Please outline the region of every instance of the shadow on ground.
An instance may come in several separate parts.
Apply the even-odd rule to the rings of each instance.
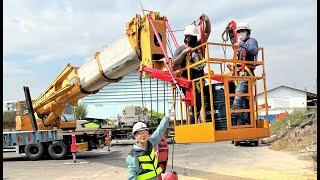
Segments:
[[[88,162],[92,163],[91,165],[97,164],[97,163],[101,164],[105,164],[109,166],[119,167],[123,168],[127,168],[126,164],[125,163],[125,158],[127,154],[121,151],[110,151],[108,152],[86,152],[78,154],[77,157],[78,162]],[[211,178],[217,179],[238,180],[238,179],[242,180],[249,179],[247,178],[241,178],[239,177],[220,174],[215,173],[201,170],[188,168],[184,168],[179,166],[174,166],[174,170],[181,176],[184,176],[192,178],[193,177],[207,179],[213,179]],[[72,155],[68,156],[63,160],[52,160],[44,158],[43,160],[39,160],[38,159],[37,164],[52,162],[54,163],[57,162],[72,162]],[[7,162],[14,161],[30,161],[26,156],[20,155],[22,156],[8,157],[4,158],[3,160],[4,162],[9,161]],[[168,164],[166,172],[171,171],[171,166],[169,165]]]

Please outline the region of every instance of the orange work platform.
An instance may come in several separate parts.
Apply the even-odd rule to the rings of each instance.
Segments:
[[[175,74],[181,74],[182,71],[188,71],[188,80],[191,81],[193,89],[197,89],[201,94],[201,98],[193,98],[193,103],[194,107],[193,112],[189,111],[190,106],[187,105],[173,86],[173,95],[176,113],[174,120],[175,136],[176,143],[192,143],[226,141],[252,139],[258,139],[270,136],[268,119],[257,119],[262,111],[268,118],[268,106],[262,109],[258,107],[257,96],[258,82],[263,83],[259,86],[264,97],[259,104],[267,104],[266,89],[266,77],[264,63],[264,55],[263,48],[259,48],[258,59],[254,61],[238,60],[236,55],[238,47],[233,45],[218,43],[213,43],[207,42],[195,48],[190,52],[205,49],[204,58],[196,63],[191,64],[187,55],[187,67],[176,71]],[[196,79],[190,79],[190,69],[201,64],[205,64],[205,75]],[[232,104],[235,97],[246,97],[246,100],[248,109],[233,109]],[[247,81],[248,89],[247,93],[235,94],[235,87],[241,81]],[[250,122],[243,124],[239,124],[237,118],[237,113],[242,113],[246,111],[249,115]],[[248,70],[248,66],[255,67],[254,75],[251,71],[248,76],[242,76],[240,71],[236,69],[241,66],[243,71]],[[210,57],[210,54],[217,56],[220,49],[224,49],[224,57]],[[190,122],[190,113],[194,115],[194,122]],[[201,108],[196,108],[197,104],[201,104]]]

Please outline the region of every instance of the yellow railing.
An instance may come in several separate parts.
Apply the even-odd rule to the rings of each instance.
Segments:
[[[187,71],[188,77],[192,84],[193,89],[195,90],[197,84],[199,84],[201,97],[201,108],[198,108],[201,112],[201,117],[198,117],[197,107],[196,97],[194,97],[194,112],[195,124],[206,123],[212,122],[213,127],[215,127],[214,106],[213,81],[220,78],[224,84],[224,88],[226,112],[227,129],[242,128],[256,128],[258,126],[258,108],[256,96],[257,92],[257,81],[263,80],[264,103],[267,104],[266,89],[266,78],[264,62],[264,53],[263,48],[259,48],[258,54],[261,54],[261,58],[254,61],[248,61],[238,60],[236,54],[238,46],[227,44],[207,42],[190,50],[191,52],[199,50],[201,48],[205,48],[205,54],[203,59],[195,63],[191,64],[190,61],[189,56],[187,56],[187,66],[174,72],[180,75],[183,71]],[[262,72],[253,76],[241,76],[236,73],[232,73],[225,71],[227,63],[237,64],[254,65],[255,67],[262,66]],[[174,101],[178,100],[180,113],[174,120],[174,125],[177,126],[190,125],[190,120],[188,107],[173,89]],[[230,104],[230,97],[234,97],[236,96],[244,96],[249,97],[249,109],[231,109]],[[248,92],[241,94],[229,93],[229,82],[234,81],[241,81],[248,81]],[[232,48],[233,54],[233,58],[210,57],[210,47],[215,47]],[[238,113],[240,112],[250,112],[250,124],[246,125],[236,125],[232,123],[232,113]],[[205,64],[206,73],[202,76],[192,80],[190,74],[191,68],[195,67],[202,64]],[[207,114],[205,106],[206,102],[210,104],[210,109],[211,119],[207,119]],[[209,89],[209,94],[205,94],[204,90],[205,82],[207,82]],[[268,119],[268,106],[265,107],[266,117]],[[218,73],[211,70],[215,68],[219,68]],[[209,96],[209,102],[204,101],[206,96]],[[268,124],[264,124],[264,127],[268,127]],[[184,108],[185,113],[182,112]]]

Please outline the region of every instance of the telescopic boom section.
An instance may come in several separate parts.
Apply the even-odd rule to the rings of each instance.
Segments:
[[[167,19],[161,16],[156,12],[151,12],[142,17],[137,14],[126,26],[126,34],[118,39],[110,45],[104,48],[99,52],[95,52],[91,58],[79,67],[74,67],[69,64],[58,76],[55,80],[36,100],[33,105],[36,117],[42,119],[42,121],[38,121],[38,127],[40,122],[46,127],[51,126],[54,121],[62,114],[67,104],[77,106],[78,100],[90,94],[96,93],[105,86],[111,83],[120,81],[122,77],[142,66],[150,69],[161,70],[167,67],[163,59],[166,55],[166,27]],[[146,71],[142,74],[146,77],[154,77],[154,72]],[[176,83],[175,79],[166,78],[167,82]],[[161,71],[163,74],[168,75],[168,71]],[[152,25],[149,23],[152,19]],[[178,82],[183,82],[180,79]]]

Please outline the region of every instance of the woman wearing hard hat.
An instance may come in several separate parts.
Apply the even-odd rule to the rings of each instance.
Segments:
[[[158,127],[150,137],[148,135],[148,128],[145,124],[141,122],[137,122],[133,127],[132,133],[133,137],[136,141],[128,155],[126,159],[128,166],[129,170],[128,179],[133,180],[158,179],[159,175],[161,177],[162,168],[158,165],[158,160],[155,154],[154,147],[158,145],[163,137],[165,133],[169,123],[170,118],[174,116],[174,112],[173,109],[174,105],[166,112],[165,117],[161,121]]]

